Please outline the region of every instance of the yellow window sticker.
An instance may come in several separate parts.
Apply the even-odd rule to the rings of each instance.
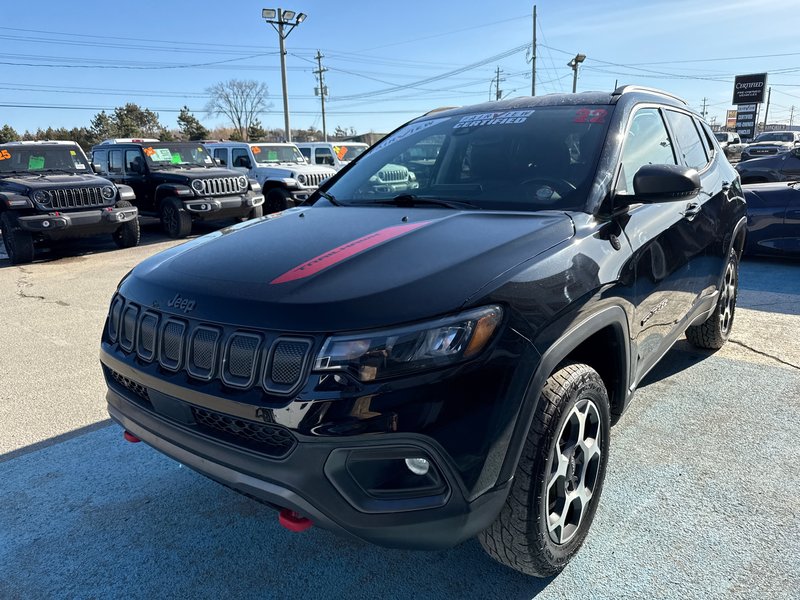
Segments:
[[[347,154],[348,148],[345,146],[334,146],[333,149],[339,159],[339,160],[343,160],[344,156]]]

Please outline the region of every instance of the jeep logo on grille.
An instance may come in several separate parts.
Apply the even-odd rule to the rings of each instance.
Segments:
[[[194,300],[187,298],[182,297],[180,293],[176,293],[175,297],[168,302],[168,306],[176,308],[177,310],[181,310],[185,313],[191,312],[195,307],[196,304]]]

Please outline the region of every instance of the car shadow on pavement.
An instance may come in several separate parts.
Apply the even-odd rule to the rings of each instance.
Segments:
[[[800,261],[745,257],[740,265],[739,288],[737,303],[738,308],[793,315],[800,315]]]
[[[530,578],[505,568],[488,557],[474,538],[447,551],[421,552],[386,549],[342,538],[316,527],[302,533],[291,533],[279,526],[275,511],[212,482],[142,444],[125,444],[119,427],[106,427],[0,463],[0,597],[107,597],[121,593],[128,597],[213,597],[393,599],[501,598],[511,600],[533,598],[553,580]]]

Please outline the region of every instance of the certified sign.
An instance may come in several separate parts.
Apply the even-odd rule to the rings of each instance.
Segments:
[[[767,85],[767,73],[760,74],[738,75],[735,78],[733,98],[732,104],[738,105],[748,103],[762,103],[764,100],[764,95]]]

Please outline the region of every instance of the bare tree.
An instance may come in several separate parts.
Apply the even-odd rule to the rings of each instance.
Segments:
[[[243,139],[248,140],[248,130],[258,119],[259,113],[270,107],[267,103],[268,91],[267,85],[253,80],[242,80],[233,79],[214,85],[206,90],[211,98],[206,107],[206,112],[211,116],[224,115],[229,118],[233,126],[240,132]]]

